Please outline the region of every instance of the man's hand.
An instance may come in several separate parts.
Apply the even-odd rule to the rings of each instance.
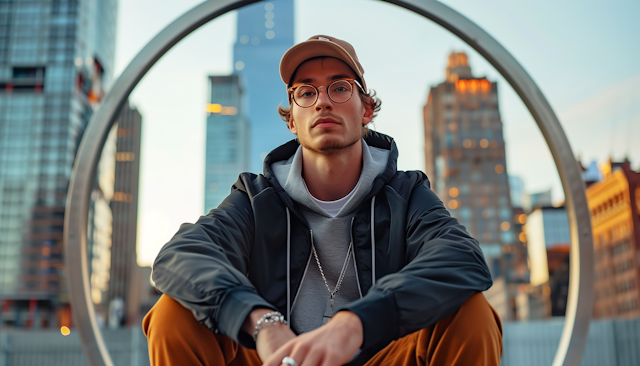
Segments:
[[[360,318],[352,312],[346,311],[340,311],[327,324],[313,331],[298,336],[288,341],[274,353],[264,362],[264,366],[280,366],[283,358],[288,356],[292,358],[301,366],[338,366],[347,363],[350,359],[361,346],[363,341],[363,328]],[[257,341],[261,342],[260,338],[265,334],[261,331]],[[262,360],[265,360],[260,351],[260,345],[258,351]]]
[[[284,324],[278,324],[262,329],[257,337],[256,348],[259,356],[262,361],[268,360],[276,351],[289,341],[297,337],[295,333]]]

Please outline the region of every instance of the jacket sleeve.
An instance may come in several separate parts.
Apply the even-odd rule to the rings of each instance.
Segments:
[[[276,308],[261,297],[246,276],[253,239],[254,222],[249,197],[243,192],[235,189],[218,208],[203,216],[194,224],[183,224],[175,235],[161,250],[154,263],[152,277],[156,287],[159,291],[170,296],[192,312],[197,320],[215,333],[223,334],[246,347],[256,347],[250,335],[241,331],[242,324],[252,310],[260,307],[274,309]]]
[[[363,298],[344,308],[359,315],[363,324],[364,336],[363,349],[373,346],[385,345],[393,340],[433,324],[455,311],[475,292],[487,290],[492,284],[491,276],[478,242],[469,235],[463,225],[450,215],[436,195],[427,187],[426,183],[414,188],[408,203],[406,227],[406,254],[408,263],[398,272],[381,277]]]

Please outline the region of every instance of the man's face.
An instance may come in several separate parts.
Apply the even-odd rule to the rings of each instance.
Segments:
[[[316,103],[309,107],[305,108],[300,107],[292,101],[290,128],[291,132],[297,135],[300,143],[305,149],[324,154],[333,154],[352,146],[360,141],[363,126],[369,123],[374,115],[371,107],[363,104],[359,95],[360,91],[355,84],[353,88],[353,95],[346,103],[335,103],[328,96],[326,91],[329,84],[340,79],[357,79],[356,75],[348,65],[339,59],[327,57],[308,60],[299,66],[294,77],[293,86],[308,84],[320,89]]]

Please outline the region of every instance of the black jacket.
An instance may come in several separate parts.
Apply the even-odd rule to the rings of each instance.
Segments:
[[[369,146],[391,150],[386,170],[375,179],[371,191],[356,212],[352,228],[358,276],[363,298],[342,307],[360,316],[364,329],[363,354],[372,355],[393,340],[433,324],[453,312],[473,293],[488,289],[492,283],[489,271],[477,241],[469,236],[463,225],[450,215],[436,195],[431,191],[427,177],[420,171],[398,172],[396,163],[398,152],[395,143],[390,137],[373,132],[365,140]],[[273,151],[265,158],[265,175],[242,173],[223,203],[193,224],[183,224],[178,232],[161,250],[154,263],[152,276],[158,290],[172,297],[192,311],[197,320],[216,333],[221,333],[248,347],[256,347],[250,336],[240,330],[244,320],[253,309],[260,307],[270,308],[286,314],[298,288],[311,251],[310,231],[297,203],[291,199],[279,184],[270,167],[273,162],[285,160],[294,154],[299,144],[291,140]]]

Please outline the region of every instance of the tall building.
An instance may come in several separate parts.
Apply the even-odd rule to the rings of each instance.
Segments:
[[[206,159],[205,176],[205,213],[218,206],[230,192],[230,188],[237,180],[239,173],[247,170],[248,162],[248,153],[249,127],[245,115],[245,96],[240,75],[236,74],[228,76],[209,76],[210,90],[210,102],[207,106]]]
[[[55,326],[70,319],[66,290],[63,279],[63,253],[62,232],[67,192],[75,155],[86,126],[96,106],[109,86],[113,71],[117,1],[74,0],[70,1],[0,1],[0,298],[2,302],[2,324],[12,326]],[[93,216],[89,233],[97,231],[95,239],[109,237],[108,189],[98,184],[94,190]]]
[[[512,206],[515,208],[524,208],[523,203],[525,195],[525,191],[524,182],[521,177],[515,176],[509,176],[508,178],[510,189],[510,194]]]
[[[251,172],[262,173],[263,169],[262,162],[267,153],[276,147],[294,138],[277,113],[277,106],[281,104],[287,107],[286,88],[279,76],[279,62],[286,50],[292,46],[294,41],[294,0],[275,0],[267,2],[262,2],[241,8],[238,12],[237,29],[237,41],[234,47],[234,61],[235,73],[242,75],[248,102],[247,113],[250,129],[248,168]]]
[[[88,218],[87,239],[88,271],[90,278],[91,297],[97,311],[98,319],[102,325],[105,319],[102,309],[107,298],[106,294],[109,288],[112,239],[113,217],[111,209],[111,202],[114,197],[114,188],[116,161],[116,129],[112,128],[105,143],[97,169],[97,174],[92,193],[89,207]]]
[[[479,240],[494,277],[500,274],[499,258],[503,251],[502,246],[514,244],[513,215],[508,178],[506,168],[505,147],[498,103],[497,84],[482,77],[473,77],[466,53],[452,53],[449,57],[446,80],[437,86],[431,87],[427,102],[423,110],[424,121],[426,170],[434,190],[452,214],[464,224],[472,236]]]
[[[524,206],[528,211],[532,211],[540,207],[549,207],[553,206],[552,199],[552,193],[550,188],[548,190],[535,193],[530,193],[532,194],[525,195],[525,199]]]
[[[113,228],[110,255],[110,272],[107,295],[102,303],[103,307],[102,311],[107,312],[106,317],[110,326],[115,327],[132,324],[139,316],[139,305],[136,283],[142,280],[137,278],[139,269],[136,261],[138,198],[142,118],[137,109],[129,107],[128,102],[121,111],[117,123],[117,134],[115,158],[115,176],[114,191],[111,207],[113,218]]]
[[[596,258],[595,273],[595,296],[594,317],[598,318],[615,316],[636,317],[640,314],[640,292],[638,288],[640,283],[640,172],[632,171],[628,159],[620,164],[609,161],[602,168],[604,179],[588,187],[586,193],[591,216]]]
[[[530,280],[532,286],[542,286],[549,297],[550,305],[550,316],[564,316],[568,294],[569,276],[569,251],[571,244],[571,239],[568,218],[565,207],[553,207],[547,206],[537,208],[527,216],[525,229],[530,270]]]

